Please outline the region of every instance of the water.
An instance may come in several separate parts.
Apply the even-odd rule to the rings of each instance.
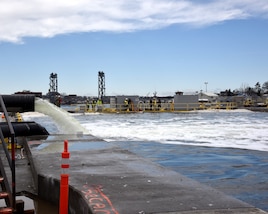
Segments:
[[[67,134],[88,133],[88,131],[81,126],[80,123],[71,116],[64,110],[52,104],[45,100],[41,99],[37,99],[35,102],[35,111],[51,117],[54,121],[49,124],[54,126],[54,132],[57,131],[58,133]],[[57,128],[55,130],[55,124]]]
[[[267,189],[268,179],[268,158],[267,154],[268,150],[268,113],[254,112],[242,110],[222,111],[201,111],[185,113],[147,113],[125,114],[105,114],[97,113],[75,114],[70,115],[66,112],[58,118],[55,116],[48,116],[42,113],[24,113],[24,119],[29,120],[33,120],[46,127],[51,134],[65,133],[70,129],[77,133],[76,125],[79,124],[78,132],[85,129],[91,134],[129,150],[137,154],[207,185],[211,186],[257,207],[268,211],[268,193]],[[72,121],[69,128],[68,121]],[[60,126],[64,125],[64,129]]]
[[[264,151],[268,151],[268,114],[264,113],[241,110],[236,110],[232,111],[202,111],[190,113],[164,113],[110,114],[97,114],[75,115],[75,118],[92,134],[98,137],[103,138],[108,141],[154,141],[166,144],[175,144],[214,147],[235,148]]]

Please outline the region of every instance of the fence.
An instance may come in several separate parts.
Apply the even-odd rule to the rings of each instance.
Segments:
[[[115,104],[113,103],[112,105],[108,104],[96,105],[79,105],[75,110],[75,112],[98,112],[117,113],[121,113],[142,112],[174,112],[191,111],[196,110],[219,109],[223,109],[228,110],[235,109],[237,108],[237,104],[233,102],[224,102],[210,103],[206,102],[190,103],[155,103],[143,102],[139,102],[135,104],[131,103],[129,105],[121,104]]]

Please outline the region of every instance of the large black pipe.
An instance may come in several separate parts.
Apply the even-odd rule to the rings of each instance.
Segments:
[[[5,104],[6,108],[8,112],[25,112],[34,111],[35,109],[35,96],[33,95],[2,95],[3,100]],[[3,111],[2,107],[0,105],[0,111],[4,112]]]
[[[42,135],[49,135],[49,134],[45,128],[39,124],[35,122],[12,122],[12,124],[15,134],[16,137],[21,136],[25,136]],[[5,138],[6,137],[10,137],[11,135],[9,128],[6,122],[1,122],[0,125],[0,127]]]

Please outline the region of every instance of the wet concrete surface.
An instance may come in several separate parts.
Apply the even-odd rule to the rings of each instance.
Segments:
[[[38,184],[37,191],[39,196],[56,204],[59,198],[59,182],[61,171],[61,153],[63,150],[63,140],[69,139],[69,150],[71,153],[70,163],[71,167],[69,172],[70,176],[70,196],[69,213],[111,213],[133,214],[136,213],[203,213],[265,213],[251,205],[229,196],[206,185],[203,185],[176,172],[137,155],[119,147],[115,144],[105,142],[92,136],[74,135],[70,136],[64,135],[59,135],[55,136],[50,136],[46,139],[40,140],[33,138],[28,138],[28,145],[30,149],[30,161],[36,175],[34,179]]]

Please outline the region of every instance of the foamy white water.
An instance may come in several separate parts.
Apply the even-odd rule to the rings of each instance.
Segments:
[[[268,113],[253,112],[247,111],[235,110],[233,111],[203,111],[188,113],[155,113],[133,114],[95,114],[75,115],[82,125],[92,134],[108,141],[153,141],[171,144],[180,144],[215,147],[236,148],[265,151],[268,151]]]
[[[179,144],[214,147],[235,148],[254,150],[268,151],[268,113],[255,112],[239,110],[225,111],[201,111],[186,113],[152,113],[120,114],[102,114],[98,113],[78,114],[71,114],[42,100],[38,100],[36,107],[37,112],[24,113],[22,117],[26,120],[34,120],[42,125],[52,134],[75,134],[79,132],[88,133],[108,141],[154,141],[166,144]]]

